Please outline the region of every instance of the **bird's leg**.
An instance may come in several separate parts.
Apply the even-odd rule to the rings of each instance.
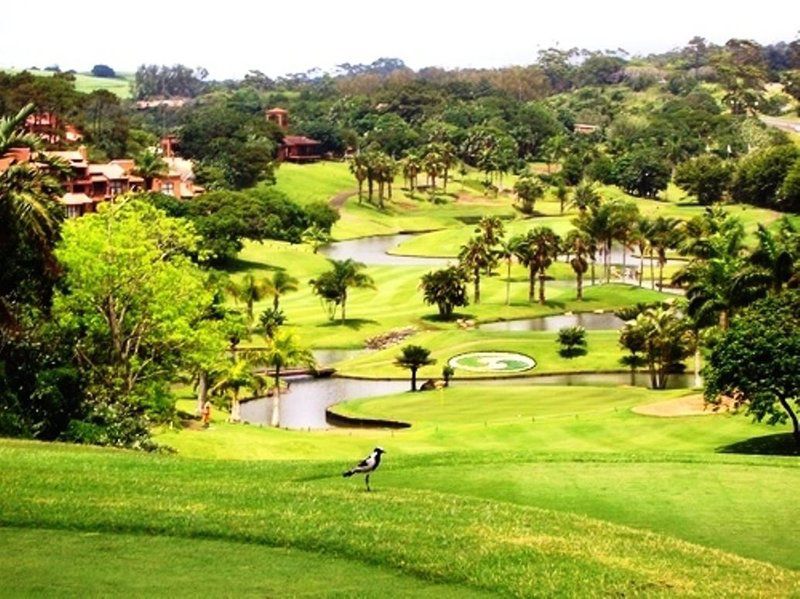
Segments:
[[[370,475],[368,473],[365,478],[366,487],[366,491],[369,492],[371,491],[369,484],[369,479]]]

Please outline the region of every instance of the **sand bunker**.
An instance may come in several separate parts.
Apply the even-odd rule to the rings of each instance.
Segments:
[[[659,417],[675,417],[705,415],[712,415],[730,412],[733,406],[732,400],[724,397],[720,404],[706,404],[702,394],[696,394],[687,396],[640,406],[632,407],[632,411],[638,414]]]

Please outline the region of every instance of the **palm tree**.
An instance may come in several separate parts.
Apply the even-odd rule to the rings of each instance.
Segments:
[[[797,245],[796,234],[792,237],[788,232],[794,230],[793,224],[784,217],[786,223],[780,235],[774,234],[760,222],[756,234],[758,244],[748,258],[750,265],[738,278],[738,283],[749,287],[755,290],[759,289],[768,292],[777,293],[781,291],[784,285],[797,278],[797,271],[795,262],[798,257],[793,246]]]
[[[355,178],[358,185],[358,195],[359,203],[361,203],[363,198],[363,184],[368,176],[368,167],[367,162],[362,154],[356,154],[355,156],[351,157],[348,163],[348,168]]]
[[[402,169],[403,175],[407,182],[408,188],[412,194],[415,192],[417,184],[417,176],[422,169],[419,157],[415,154],[410,154],[402,161]]]
[[[522,212],[529,215],[534,213],[535,202],[543,197],[545,193],[545,189],[539,178],[528,175],[523,175],[514,183],[514,191],[517,195],[520,202],[520,208]]]
[[[638,285],[641,289],[643,285],[643,277],[645,256],[648,246],[648,233],[652,225],[651,219],[646,216],[640,216],[638,220],[636,221],[632,235],[632,239],[636,244],[639,253],[640,263],[638,277]],[[652,267],[651,269],[651,278],[653,278]]]
[[[575,187],[572,197],[571,205],[576,206],[581,213],[585,213],[589,209],[599,207],[601,200],[600,194],[596,190],[592,182],[587,181],[583,181]]]
[[[560,214],[563,215],[564,214],[565,206],[569,198],[569,191],[563,180],[559,178],[556,188],[556,197],[558,198],[560,206]]]
[[[401,353],[395,359],[395,365],[399,367],[405,368],[411,371],[411,391],[414,392],[417,390],[416,384],[417,372],[419,368],[437,363],[435,359],[430,358],[430,350],[416,345],[408,345],[402,348]]]
[[[313,225],[302,232],[301,237],[301,241],[305,244],[310,245],[314,254],[317,254],[320,248],[323,247],[331,242],[331,237],[329,233],[317,225]]]
[[[272,277],[264,280],[264,294],[273,296],[273,310],[279,311],[279,304],[280,296],[298,290],[299,280],[290,275],[284,270],[278,270],[273,273]]]
[[[268,342],[262,357],[263,362],[273,368],[274,384],[273,404],[271,426],[278,427],[280,423],[280,401],[281,383],[280,379],[281,371],[287,367],[300,365],[312,368],[316,365],[311,351],[300,344],[297,338],[293,333],[286,331],[278,331]]]
[[[510,306],[511,265],[515,254],[513,244],[509,241],[501,240],[495,252],[496,257],[505,261],[506,263],[506,297],[505,304]]]
[[[367,267],[363,264],[348,258],[342,261],[338,260],[330,260],[332,268],[315,279],[310,280],[310,285],[314,288],[314,292],[325,301],[332,302],[336,305],[341,305],[341,323],[346,322],[346,306],[349,288],[374,288],[374,282],[372,278],[362,271]]]
[[[559,160],[564,154],[567,143],[567,138],[561,133],[551,136],[544,145],[544,152],[548,158],[547,171],[549,175],[551,172],[551,165]]]
[[[499,243],[504,235],[505,232],[502,220],[496,216],[483,216],[480,220],[474,232],[481,235],[485,244],[489,247],[493,247]]]
[[[227,397],[230,402],[230,421],[237,422],[241,421],[240,410],[240,395],[242,390],[248,389],[258,394],[266,385],[266,379],[262,376],[255,373],[253,369],[253,362],[237,356],[228,365],[217,378],[217,382],[211,387],[211,394]]]
[[[598,210],[591,210],[593,211],[583,212],[576,218],[572,220],[573,225],[583,234],[587,244],[588,257],[590,258],[591,274],[591,285],[594,286],[596,281],[596,266],[598,247],[599,242],[603,235],[603,222],[598,216]]]
[[[451,143],[447,142],[441,142],[437,144],[438,152],[441,158],[443,182],[443,189],[446,194],[447,191],[447,187],[450,169],[456,166],[457,160],[455,149]]]
[[[558,255],[561,244],[560,237],[547,227],[536,227],[523,236],[515,238],[513,242],[515,254],[523,265],[527,266],[529,270],[529,302],[533,301],[535,290],[535,278],[538,273],[539,280],[539,300],[540,304],[545,304],[545,289],[546,271]]]
[[[235,300],[243,301],[246,306],[246,311],[248,322],[251,326],[254,319],[254,304],[265,298],[269,293],[269,287],[266,280],[257,280],[251,272],[245,275],[240,283],[231,282],[228,286],[228,290]]]
[[[480,303],[480,281],[481,271],[490,270],[494,264],[494,254],[492,250],[481,237],[476,237],[469,240],[466,244],[462,246],[459,255],[459,260],[462,267],[466,272],[471,272],[474,284],[474,304]]]
[[[663,269],[667,262],[667,252],[672,249],[677,249],[681,242],[682,237],[680,224],[680,220],[672,217],[658,216],[652,221],[652,225],[648,233],[648,241],[651,247],[651,266],[652,264],[652,251],[655,250],[659,266],[658,285],[658,290],[663,291]]]
[[[16,114],[12,116],[4,116],[0,117],[0,155],[5,154],[10,148],[28,148],[32,150],[40,150],[44,144],[42,138],[37,135],[26,132],[24,128],[25,123],[28,117],[35,112],[34,104],[30,103],[25,106]]]
[[[444,173],[445,169],[445,164],[444,159],[437,146],[437,144],[429,144],[423,157],[421,164],[429,179],[431,187],[435,190],[436,188],[436,177]]]
[[[636,224],[639,218],[639,210],[637,206],[633,201],[627,200],[616,200],[608,203],[612,212],[609,221],[612,238],[620,243],[622,247],[622,266],[624,271],[627,266],[626,260],[628,247],[634,234]]]
[[[138,155],[135,160],[135,167],[134,172],[143,178],[145,183],[145,191],[151,191],[153,180],[159,176],[168,173],[168,165],[159,154],[151,150],[147,150]]]
[[[588,262],[590,241],[585,233],[576,229],[572,229],[567,235],[565,241],[565,249],[568,255],[572,256],[569,261],[572,268],[576,275],[577,300],[583,300],[583,278],[588,269]]]
[[[686,322],[674,307],[666,308],[660,306],[646,310],[638,315],[635,321],[624,328],[621,333],[621,341],[624,336],[640,335],[644,340],[644,353],[650,374],[651,388],[656,389],[662,389],[666,387],[671,366],[685,358],[689,352],[686,333]]]

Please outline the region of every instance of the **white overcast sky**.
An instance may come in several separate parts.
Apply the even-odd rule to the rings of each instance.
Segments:
[[[431,0],[308,0],[277,2],[265,0],[196,0],[188,3],[175,0],[138,0],[131,2],[40,0],[36,2],[9,2],[0,13],[0,66],[18,68],[58,64],[63,69],[89,70],[96,63],[105,63],[120,71],[132,71],[141,63],[204,65],[215,78],[240,77],[253,68],[272,76],[316,67],[329,68],[340,62],[369,62],[379,57],[401,57],[409,66],[486,67],[533,63],[538,50],[552,46],[610,49],[621,47],[636,55],[681,46],[696,34],[720,44],[732,37],[747,37],[763,43],[796,39],[800,28],[800,5],[793,0],[760,0],[756,2],[687,0],[583,0],[536,2],[521,0],[443,1]]]

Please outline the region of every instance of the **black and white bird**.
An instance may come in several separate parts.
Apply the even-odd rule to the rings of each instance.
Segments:
[[[356,474],[366,474],[365,481],[367,492],[371,491],[369,483],[370,474],[378,468],[381,462],[382,454],[386,453],[384,449],[380,447],[376,447],[371,454],[361,461],[358,465],[343,473],[343,477],[350,477]]]

